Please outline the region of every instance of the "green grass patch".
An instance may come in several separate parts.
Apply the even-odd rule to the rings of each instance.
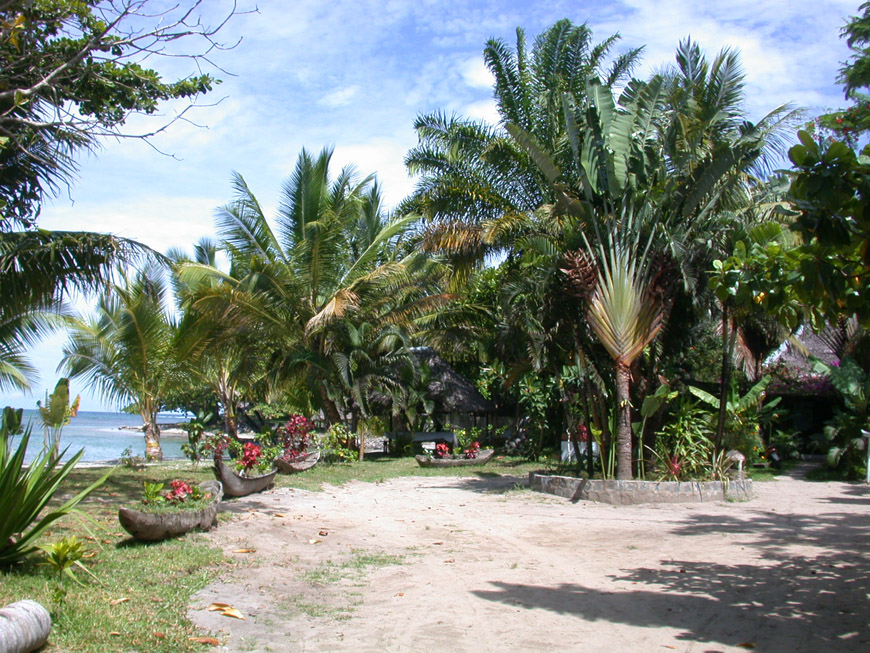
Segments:
[[[529,471],[538,470],[547,465],[541,462],[531,462],[523,459],[503,457],[493,459],[485,467],[421,468],[413,457],[395,457],[383,455],[368,455],[364,461],[345,464],[319,464],[304,473],[286,476],[279,474],[276,478],[276,485],[314,491],[322,491],[325,485],[340,486],[352,481],[376,483],[383,482],[393,478],[414,476],[423,477],[451,477],[478,478],[495,477],[504,475],[527,476]]]
[[[208,543],[202,535],[190,534],[182,538],[147,544],[135,542],[122,530],[117,518],[117,507],[136,503],[142,496],[142,481],[161,482],[180,477],[177,470],[149,467],[142,471],[120,469],[79,507],[86,517],[71,515],[61,520],[40,539],[45,546],[71,534],[85,541],[89,556],[81,562],[96,576],[95,580],[82,573],[76,575],[82,582],[82,586],[68,578],[60,580],[50,568],[41,564],[43,557],[38,553],[32,554],[22,564],[0,571],[0,606],[26,598],[40,602],[52,613],[53,625],[47,651],[101,652],[110,650],[170,652],[202,650],[204,646],[190,642],[188,638],[197,634],[185,615],[191,595],[214,579],[224,561],[222,552]],[[64,495],[72,495],[106,470],[82,468],[74,471],[53,501],[58,504]],[[195,476],[184,473],[185,480],[196,480]]]

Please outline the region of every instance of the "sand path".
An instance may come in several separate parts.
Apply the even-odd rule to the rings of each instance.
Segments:
[[[221,636],[226,651],[686,651],[870,651],[870,488],[862,485],[805,482],[798,474],[757,485],[752,502],[620,507],[572,501],[515,488],[524,478],[400,478],[377,484],[355,483],[318,493],[283,489],[234,501],[229,506],[235,518],[207,536],[234,558],[250,561],[194,596],[189,613],[195,624]],[[243,622],[203,609],[214,600],[232,604],[247,617]],[[232,553],[239,549],[256,549],[255,553]]]

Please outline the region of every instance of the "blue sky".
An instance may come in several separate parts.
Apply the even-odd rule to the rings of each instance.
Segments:
[[[493,36],[514,44],[516,27],[524,27],[528,41],[559,18],[590,24],[597,41],[617,31],[622,37],[618,50],[645,45],[643,64],[635,73],[641,78],[672,61],[678,41],[691,35],[711,57],[724,45],[739,49],[747,78],[747,109],[751,120],[786,102],[814,113],[843,105],[842,92],[835,82],[838,68],[849,54],[838,35],[847,15],[856,13],[859,1],[757,0],[722,0],[715,2],[660,0],[517,2],[458,2],[451,0],[257,1],[239,0],[240,14],[227,25],[221,40],[241,43],[232,50],[213,53],[212,59],[224,70],[213,73],[223,81],[190,116],[199,126],[179,121],[152,140],[153,147],[136,140],[107,141],[99,152],[82,160],[80,179],[70,190],[46,205],[39,222],[43,228],[103,231],[134,238],[162,251],[174,245],[189,248],[200,237],[213,234],[213,210],[231,199],[230,177],[233,170],[242,174],[265,207],[275,207],[282,182],[291,173],[301,147],[315,151],[333,145],[335,165],[355,164],[362,173],[377,172],[389,204],[399,202],[414,187],[403,166],[404,155],[416,142],[412,123],[418,114],[438,110],[487,120],[495,117],[490,78],[480,55],[486,41]],[[55,335],[33,350],[31,357],[42,378],[33,395],[0,392],[0,403],[30,408],[56,380],[64,334]],[[168,77],[195,73],[188,60],[149,61]],[[168,104],[155,119],[134,119],[128,125],[130,132],[149,131],[179,108]],[[83,410],[113,409],[72,380],[73,393],[81,392]],[[226,0],[207,0],[205,22],[216,22],[229,4]]]

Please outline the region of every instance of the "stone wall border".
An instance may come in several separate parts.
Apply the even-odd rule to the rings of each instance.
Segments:
[[[752,479],[734,480],[725,483],[719,481],[697,482],[673,482],[601,480],[587,480],[538,472],[529,472],[529,485],[532,490],[547,493],[577,501],[592,501],[617,505],[708,502],[728,500],[747,501],[753,499]]]

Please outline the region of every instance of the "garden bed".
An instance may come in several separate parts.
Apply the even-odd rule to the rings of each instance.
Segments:
[[[587,480],[571,477],[551,475],[538,472],[529,472],[529,485],[532,490],[556,495],[577,501],[581,500],[620,505],[627,505],[657,503],[689,503],[731,500],[749,500],[753,498],[752,481],[748,479],[725,482],[717,481],[677,482],[598,480]]]

